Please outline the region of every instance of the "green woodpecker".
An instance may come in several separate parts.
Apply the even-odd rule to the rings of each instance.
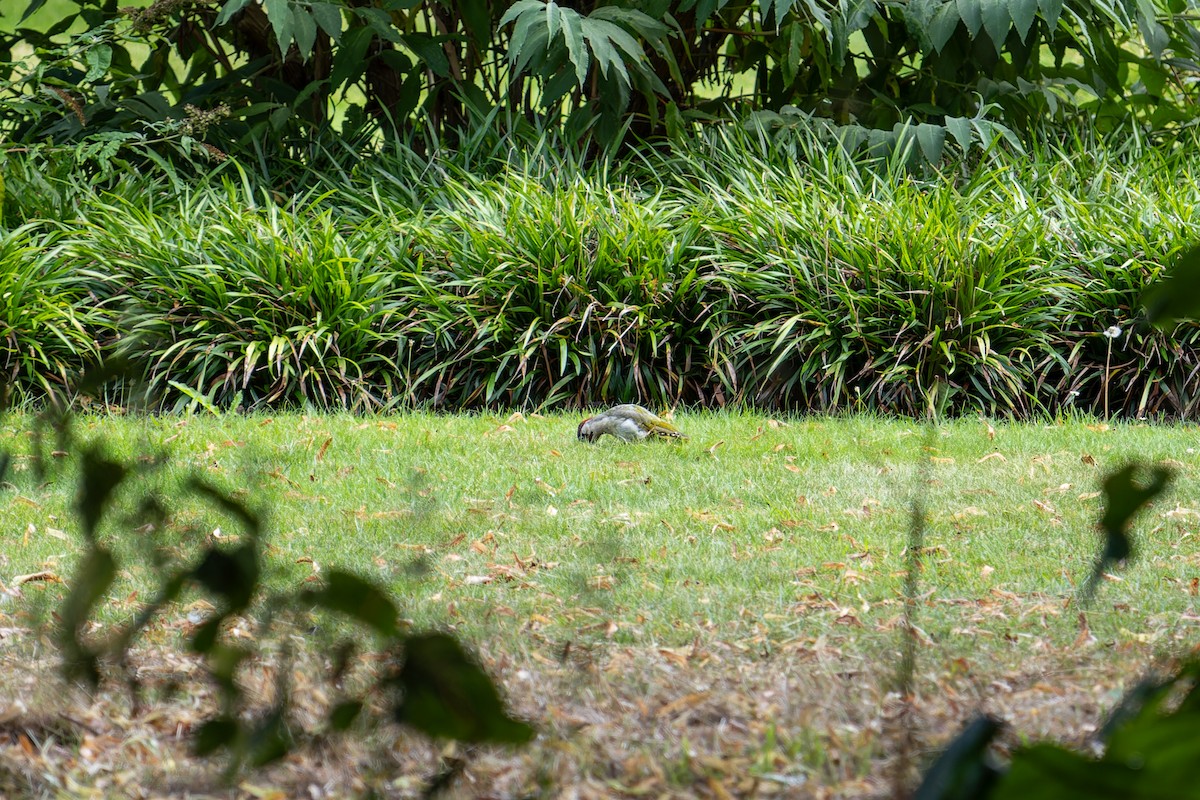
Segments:
[[[684,439],[688,438],[670,423],[639,405],[633,404],[621,404],[601,413],[583,420],[578,427],[577,436],[580,441],[595,442],[604,434],[610,434],[626,442],[641,440],[651,437],[659,437]]]

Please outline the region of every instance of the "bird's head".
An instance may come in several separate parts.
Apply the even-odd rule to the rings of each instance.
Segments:
[[[597,430],[593,421],[595,417],[588,417],[579,424],[577,431],[577,440],[585,442],[593,443],[601,436],[601,431]]]

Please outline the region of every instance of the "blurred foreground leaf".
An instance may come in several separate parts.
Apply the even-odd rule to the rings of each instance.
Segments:
[[[534,733],[532,727],[507,716],[497,689],[489,677],[468,655],[456,639],[448,635],[435,633],[410,637],[405,644],[403,665],[395,682],[403,694],[395,710],[396,721],[408,724],[429,735],[474,743],[486,742],[518,744],[532,740]]]
[[[1141,301],[1146,310],[1150,322],[1160,328],[1165,328],[1182,319],[1193,319],[1200,315],[1200,245],[1181,252],[1160,278],[1146,288],[1142,295]]]
[[[1166,489],[1172,478],[1172,472],[1164,467],[1154,467],[1151,471],[1149,482],[1143,486],[1135,482],[1135,476],[1143,467],[1136,461],[1105,477],[1102,488],[1105,506],[1100,525],[1104,535],[1104,545],[1091,576],[1082,591],[1085,602],[1089,600],[1103,574],[1111,565],[1129,558],[1133,553],[1133,545],[1128,533],[1130,522],[1138,511]]]

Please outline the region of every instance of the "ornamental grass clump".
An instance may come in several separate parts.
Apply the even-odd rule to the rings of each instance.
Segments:
[[[310,404],[323,408],[368,409],[386,405],[396,396],[397,348],[390,321],[397,309],[396,269],[377,262],[384,233],[372,228],[341,231],[331,211],[307,208],[296,214],[269,202],[261,203],[227,187],[225,192],[208,191],[182,197],[167,209],[142,207],[126,202],[93,205],[71,245],[75,257],[93,265],[103,292],[115,300],[114,321],[122,335],[108,346],[113,354],[134,364],[150,394],[178,407],[195,397],[216,405]],[[390,242],[388,253],[403,252],[403,243]]]

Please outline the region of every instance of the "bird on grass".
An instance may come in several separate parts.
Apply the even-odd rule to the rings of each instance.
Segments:
[[[624,442],[639,441],[651,437],[684,439],[688,438],[673,425],[655,414],[637,404],[621,404],[601,413],[583,420],[578,427],[577,436],[578,440],[594,443],[604,434],[610,434]]]

